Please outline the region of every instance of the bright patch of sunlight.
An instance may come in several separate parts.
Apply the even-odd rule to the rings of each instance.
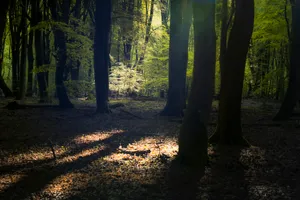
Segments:
[[[80,189],[85,188],[89,181],[89,177],[84,174],[77,172],[71,172],[60,176],[56,178],[44,188],[43,192],[45,192],[54,196],[56,196],[59,194],[67,194],[71,192],[72,192],[73,195],[75,191],[80,191]]]
[[[88,144],[94,142],[101,141],[107,139],[113,135],[115,134],[119,134],[125,132],[122,130],[111,130],[113,131],[108,131],[96,132],[88,134],[81,135],[77,137],[73,140],[76,144]]]
[[[99,146],[95,146],[95,147],[84,150],[76,154],[72,155],[62,156],[62,157],[57,159],[57,163],[70,163],[80,159],[84,159],[84,158],[92,155],[104,150],[106,147],[103,145]]]
[[[163,154],[171,158],[175,156],[176,155],[178,150],[178,146],[174,140],[168,139],[164,139],[148,137],[138,141],[130,144],[126,147],[119,146],[117,152],[103,158],[107,161],[121,161],[126,162],[129,160],[134,160],[140,163],[141,164],[151,160],[151,158],[157,157],[163,155]]]
[[[1,175],[0,178],[0,191],[3,191],[12,185],[17,183],[18,182],[24,177],[25,177],[25,174],[15,173],[16,174],[11,174]]]

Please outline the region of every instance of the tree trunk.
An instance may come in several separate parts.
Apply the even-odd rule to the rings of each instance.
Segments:
[[[242,0],[236,0],[236,11],[232,29],[231,30],[228,41],[228,45],[225,56],[224,63],[224,76],[221,81],[220,104],[219,111],[218,128],[216,133],[210,138],[210,142],[218,142],[224,144],[247,144],[242,136],[241,119],[241,102],[243,85],[245,66],[246,58],[253,29],[254,17],[254,0],[250,0],[246,1]]]
[[[169,15],[169,0],[160,0],[161,4],[161,17],[162,25],[165,26],[165,27],[168,33],[169,31],[168,23]]]
[[[36,67],[38,70],[37,76],[37,80],[39,92],[39,102],[42,103],[46,101],[47,97],[47,84],[46,80],[47,72],[43,71],[41,67],[46,64],[44,61],[44,57],[45,49],[43,43],[44,36],[42,30],[36,29],[34,33],[35,35],[34,40],[36,59]],[[33,2],[32,7],[32,25],[35,26],[39,23],[41,22],[42,18],[43,17],[42,12],[39,8],[40,0]]]
[[[221,29],[220,54],[219,62],[220,64],[220,76],[222,80],[222,73],[224,66],[224,60],[227,47],[227,42],[228,24],[228,0],[223,0],[222,5],[222,22]]]
[[[296,105],[298,100],[300,100],[300,61],[298,57],[300,54],[300,29],[299,25],[300,21],[300,1],[298,0],[297,0],[292,3],[292,19],[291,40],[290,47],[291,51],[290,58],[289,81],[287,92],[286,92],[284,100],[279,111],[275,117],[274,116],[274,120],[286,120],[290,118]]]
[[[216,54],[215,16],[215,3],[211,2],[212,3],[194,3],[193,7],[194,19],[194,35],[195,39],[194,43],[195,47],[194,62],[194,68],[190,96],[189,96],[187,109],[185,114],[183,124],[180,131],[179,142],[179,157],[189,164],[200,164],[203,168],[207,161],[207,135],[206,126],[210,115],[213,97],[214,87],[215,66]]]
[[[55,78],[56,90],[57,96],[59,100],[59,106],[63,108],[72,108],[74,107],[72,103],[70,101],[64,84],[63,77],[67,59],[66,34],[62,30],[57,27],[56,27],[54,31],[54,43],[56,51],[56,67]],[[68,0],[64,0],[60,6],[58,0],[50,2],[50,7],[53,19],[56,21],[61,22],[68,24],[70,11],[70,3],[72,3]],[[59,10],[58,7],[62,7]],[[61,15],[60,17],[60,13],[61,11]]]
[[[131,65],[131,55],[133,39],[134,18],[134,0],[125,0],[124,2],[123,0],[122,6],[123,12],[127,14],[127,23],[124,24],[122,28],[123,39],[124,43],[123,44],[123,48],[124,60],[128,67],[132,66]]]
[[[94,42],[94,69],[95,79],[96,91],[97,113],[109,113],[108,101],[109,69],[108,71],[109,65],[109,37],[110,33],[111,25],[112,5],[110,0],[106,0],[102,1],[96,1],[96,30]]]
[[[27,94],[25,94],[29,97],[32,97],[33,91],[33,71],[34,63],[33,50],[33,46],[34,32],[31,30],[29,34],[28,51],[28,70],[27,75],[28,73],[28,79],[27,84],[28,82],[27,89]]]
[[[151,0],[150,5],[150,12],[149,19],[147,19],[146,29],[144,45],[143,44],[142,52],[140,58],[138,62],[140,63],[138,64],[143,64],[144,58],[146,53],[146,49],[150,38],[151,25],[152,25],[154,10],[154,0]]]
[[[170,36],[169,63],[169,83],[168,96],[166,105],[164,109],[161,113],[162,116],[180,116],[182,112],[186,105],[186,74],[188,58],[188,47],[190,28],[191,23],[192,19],[192,2],[189,0],[184,2],[186,3],[181,5],[180,1],[174,1],[176,0],[170,2],[171,6],[171,13]]]
[[[12,91],[15,97],[16,95],[17,97],[19,90],[19,71],[20,53],[20,49],[21,43],[20,45],[21,37],[20,38],[21,31],[21,27],[19,24],[13,23],[16,17],[18,11],[16,7],[16,0],[12,0],[10,1],[9,14],[9,20],[10,26],[9,24],[10,30],[11,38],[11,42],[12,62]]]
[[[17,96],[17,100],[23,100],[25,96],[26,92],[26,81],[27,57],[27,42],[28,38],[27,33],[27,9],[28,5],[27,4],[27,0],[25,0],[21,3],[23,3],[22,7],[21,26],[22,31],[21,44],[22,42],[21,53],[20,67],[20,72],[19,77],[20,75],[19,88],[19,92]]]
[[[13,94],[10,89],[5,82],[2,75],[3,59],[2,54],[3,56],[4,46],[3,37],[5,28],[6,26],[6,21],[7,17],[6,15],[8,10],[9,4],[9,0],[3,0],[0,7],[0,56],[1,54],[0,63],[0,90],[1,88],[5,96],[6,97],[12,97],[13,95]]]

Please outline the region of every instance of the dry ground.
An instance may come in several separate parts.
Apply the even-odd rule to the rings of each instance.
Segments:
[[[76,102],[76,109],[64,110],[45,108],[14,110],[7,110],[2,108],[7,102],[2,100],[0,111],[0,199],[89,199],[112,200],[140,199],[146,200],[173,199],[177,198],[169,194],[180,191],[170,190],[167,172],[171,161],[176,154],[178,149],[176,142],[180,124],[166,118],[154,116],[163,108],[164,102],[156,101],[122,101],[126,104],[123,109],[142,117],[139,119],[116,108],[111,115],[92,115],[94,108],[92,104]],[[295,119],[279,124],[275,124],[270,120],[276,109],[276,104],[268,104],[262,107],[260,103],[253,101],[246,101],[243,105],[243,120],[245,137],[253,146],[245,149],[227,148],[217,149],[209,146],[210,165],[206,167],[205,174],[200,182],[188,186],[183,192],[195,193],[196,198],[205,200],[238,199],[276,199],[280,200],[289,199],[300,199],[300,164],[299,160],[300,146],[300,128],[297,127],[299,122]],[[209,132],[212,133],[215,127],[216,113],[213,113]],[[190,186],[194,186],[197,190],[192,190]]]

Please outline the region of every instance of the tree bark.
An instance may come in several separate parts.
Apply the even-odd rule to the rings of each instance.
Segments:
[[[254,19],[254,0],[236,0],[236,11],[232,29],[231,30],[228,41],[228,46],[225,54],[224,65],[224,76],[221,81],[220,101],[218,125],[217,132],[210,138],[210,142],[214,143],[217,142],[224,144],[247,144],[242,136],[241,119],[241,102],[243,85],[245,66],[246,58],[253,29]]]
[[[66,65],[67,57],[66,36],[65,34],[60,28],[56,27],[54,31],[54,43],[56,51],[56,70],[55,77],[56,91],[59,102],[60,107],[65,108],[72,108],[74,107],[72,103],[70,102],[64,83],[63,78],[64,72]],[[60,6],[58,0],[53,1],[49,1],[50,5],[50,7],[53,19],[58,22],[62,22],[68,24],[69,20],[70,8],[70,0],[64,0]],[[61,9],[58,8],[60,7]]]
[[[19,91],[17,96],[17,100],[22,100],[25,98],[26,90],[26,80],[27,60],[27,43],[28,39],[27,30],[27,10],[28,4],[27,0],[23,0],[22,3],[23,4],[22,7],[21,26],[21,30],[22,34],[21,41],[22,46],[21,49],[21,54],[20,67],[19,65],[20,72],[19,77],[20,75],[19,87]]]
[[[112,4],[110,0],[105,0],[103,1],[96,1],[96,30],[94,42],[94,71],[95,77],[96,93],[97,113],[108,113],[110,112],[108,104],[108,100],[109,78],[109,38],[111,27]]]
[[[31,29],[29,34],[28,49],[28,70],[27,75],[28,73],[28,77],[27,84],[28,82],[27,88],[27,92],[26,96],[31,97],[33,93],[33,70],[34,64],[33,47],[34,33]]]
[[[13,95],[13,94],[10,89],[5,82],[3,77],[2,75],[3,59],[2,55],[3,57],[4,46],[3,37],[6,25],[7,13],[9,6],[9,0],[3,0],[0,7],[0,56],[1,54],[0,63],[0,90],[1,88],[5,96],[6,97],[12,97]]]
[[[162,25],[165,26],[165,27],[168,33],[169,31],[168,21],[169,17],[169,0],[160,0],[161,4],[161,17]]]
[[[151,0],[150,5],[150,10],[149,19],[147,19],[146,29],[144,45],[143,46],[142,52],[140,58],[138,62],[140,63],[138,64],[143,64],[144,59],[146,52],[146,50],[150,37],[151,28],[153,19],[154,9],[154,0]]]
[[[34,43],[35,47],[36,63],[36,67],[38,70],[37,74],[37,78],[39,93],[39,102],[42,103],[46,101],[48,95],[47,94],[47,72],[43,71],[41,67],[46,64],[44,58],[45,58],[44,54],[45,54],[44,39],[44,35],[42,30],[36,29],[34,32]],[[43,16],[42,12],[39,8],[40,2],[40,0],[39,0],[32,2],[32,21],[31,19],[32,26],[36,26],[39,22],[40,23],[43,18]]]
[[[168,96],[166,105],[164,109],[160,114],[163,116],[180,116],[183,110],[186,106],[186,74],[188,58],[188,47],[190,28],[191,23],[192,19],[192,1],[190,0],[185,1],[185,4],[182,4],[181,1],[175,0],[170,1],[171,10],[170,37],[169,60],[169,81]]]
[[[216,45],[215,22],[215,5],[214,0],[210,2],[202,3],[194,3],[193,7],[194,19],[194,45],[195,50],[194,59],[194,67],[193,76],[190,95],[188,99],[188,105],[180,132],[179,141],[179,158],[183,158],[183,162],[187,162],[187,164],[194,164],[199,165],[204,168],[207,161],[207,133],[206,126],[208,122],[211,110],[214,88],[215,65],[216,55]]]
[[[298,57],[300,54],[300,29],[299,25],[300,21],[300,1],[298,0],[294,0],[296,1],[291,2],[292,10],[292,22],[290,47],[291,51],[290,56],[290,61],[289,80],[287,92],[286,92],[284,100],[279,111],[274,118],[275,121],[284,120],[286,120],[290,118],[297,103],[300,99],[300,61]]]

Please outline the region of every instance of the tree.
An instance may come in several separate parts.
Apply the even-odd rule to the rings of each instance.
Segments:
[[[218,142],[224,144],[245,144],[245,140],[242,136],[241,119],[241,102],[243,86],[246,59],[254,24],[254,0],[236,0],[236,8],[235,15],[231,31],[229,36],[227,49],[225,53],[223,75],[221,82],[219,113],[218,125],[217,132],[210,138],[210,142]]]
[[[27,59],[27,43],[28,39],[27,30],[27,14],[28,4],[27,0],[23,0],[22,3],[22,10],[21,21],[20,23],[22,36],[21,37],[21,45],[22,43],[21,50],[21,56],[19,70],[20,70],[19,74],[20,78],[19,85],[19,89],[17,97],[18,100],[23,100],[25,96],[26,92],[26,79]]]
[[[47,82],[48,76],[48,72],[44,71],[42,67],[43,66],[47,64],[48,64],[46,60],[46,51],[47,45],[44,45],[44,41],[46,36],[45,31],[39,29],[35,29],[34,34],[34,44],[35,48],[36,68],[38,69],[37,76],[37,80],[39,91],[39,96],[40,102],[44,102],[48,95],[47,93],[47,89],[48,81]],[[34,0],[32,3],[32,8],[31,24],[33,27],[38,25],[38,24],[42,22],[43,16],[42,10],[40,8],[40,0]]]
[[[284,100],[279,111],[274,118],[274,120],[285,120],[289,118],[292,114],[295,106],[296,106],[298,100],[300,100],[300,61],[298,57],[299,54],[300,56],[300,29],[299,25],[300,21],[300,1],[298,0],[291,0],[292,12],[292,25],[291,30],[290,53],[290,59],[289,80],[288,89],[287,89]]]
[[[68,97],[67,93],[63,80],[64,71],[66,66],[67,56],[66,36],[64,32],[61,28],[56,25],[55,29],[54,30],[54,42],[56,53],[56,67],[55,78],[56,90],[57,96],[59,100],[59,106],[63,108],[73,108],[73,104],[70,101]],[[51,12],[53,20],[57,22],[57,23],[61,23],[68,24],[70,12],[70,7],[71,1],[67,0],[63,0],[61,4],[59,0],[52,0],[54,1],[49,1],[49,5]]]
[[[109,78],[109,38],[111,27],[112,4],[111,0],[106,0],[102,1],[96,1],[95,25],[95,29],[96,29],[95,33],[94,46],[94,63],[95,79],[96,91],[97,113],[108,113],[109,111],[108,100]]]
[[[190,95],[188,99],[188,104],[183,123],[180,131],[179,142],[179,158],[181,158],[184,163],[201,165],[203,168],[207,160],[207,135],[206,126],[209,119],[212,103],[214,88],[215,65],[216,55],[216,45],[215,22],[215,2],[212,1],[200,3],[194,2],[193,6],[194,22],[194,67],[193,76]]]
[[[171,14],[170,23],[170,38],[169,61],[169,81],[168,96],[166,105],[164,109],[161,113],[161,115],[168,116],[180,116],[182,112],[186,105],[186,76],[188,53],[188,44],[189,38],[190,28],[192,17],[192,4],[190,0],[185,1],[177,0],[170,0],[170,10]]]
[[[4,32],[6,25],[7,13],[9,6],[9,0],[3,0],[0,9],[0,90],[1,88],[3,92],[6,97],[10,97],[13,96],[13,95],[10,89],[5,82],[2,76],[3,57],[4,45],[3,38]]]

